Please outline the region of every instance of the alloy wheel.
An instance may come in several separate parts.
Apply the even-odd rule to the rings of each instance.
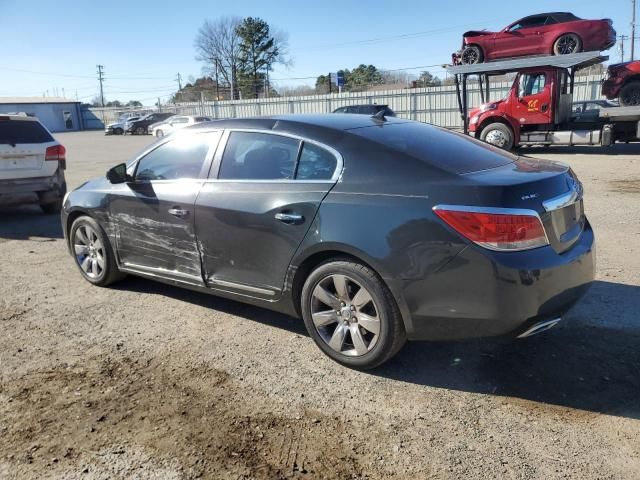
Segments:
[[[565,35],[558,40],[557,49],[558,53],[563,55],[568,54],[574,53],[577,51],[578,43],[577,39],[572,35]]]
[[[379,338],[381,324],[378,309],[369,291],[349,276],[341,274],[333,274],[324,278],[315,286],[311,298],[311,317],[316,330],[324,342],[336,352],[348,356],[362,356],[373,349]]]
[[[74,253],[76,260],[82,270],[89,278],[96,279],[103,273],[105,266],[105,248],[96,231],[89,225],[83,224],[76,229],[73,240]]]

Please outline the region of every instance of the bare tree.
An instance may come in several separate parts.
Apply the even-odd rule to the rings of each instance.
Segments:
[[[237,33],[238,26],[243,22],[241,17],[222,17],[214,21],[206,20],[198,31],[194,44],[197,54],[196,59],[205,63],[205,70],[219,82],[218,75],[229,85],[232,98],[236,98],[237,86],[237,78],[240,49],[240,39]]]

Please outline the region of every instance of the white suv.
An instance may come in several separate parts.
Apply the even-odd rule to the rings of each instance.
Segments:
[[[29,199],[22,200],[26,194],[31,194],[33,200],[36,194],[42,210],[47,214],[59,212],[66,189],[64,170],[66,166],[66,150],[35,117],[30,117],[25,114],[0,114],[0,204],[15,203],[27,203]]]

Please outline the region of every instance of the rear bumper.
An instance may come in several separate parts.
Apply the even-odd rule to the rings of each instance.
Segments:
[[[64,182],[64,177],[58,169],[55,175],[47,177],[39,177],[20,179],[0,180],[0,195],[9,194],[16,194],[42,192],[53,190],[60,188]]]
[[[538,323],[562,317],[586,292],[594,278],[595,264],[595,244],[593,231],[588,223],[580,238],[568,251],[558,255],[550,246],[523,252],[493,252],[474,245],[468,246],[436,273],[423,280],[402,281],[392,286],[393,290],[401,292],[410,312],[410,318],[404,320],[409,339],[430,339],[437,340],[500,336],[519,336]]]

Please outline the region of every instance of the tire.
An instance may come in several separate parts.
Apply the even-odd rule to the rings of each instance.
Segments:
[[[492,145],[505,150],[512,150],[514,147],[514,135],[510,127],[502,123],[496,122],[497,123],[492,123],[483,128],[480,135],[480,139]]]
[[[70,229],[69,240],[73,257],[83,277],[92,284],[99,286],[106,286],[119,280],[125,276],[117,267],[114,254],[109,241],[103,230],[95,220],[88,216],[81,216],[74,221]]]
[[[123,135],[124,132],[122,128],[117,128],[113,130],[113,134],[116,135]]]
[[[66,183],[63,183],[56,191],[42,192],[38,192],[38,196],[40,204],[40,207],[43,213],[48,215],[53,214],[59,214],[61,211],[64,197],[67,191]],[[52,193],[58,197],[54,202],[47,201],[47,197],[51,198],[50,197]]]
[[[406,336],[400,312],[392,295],[378,275],[368,267],[349,259],[334,259],[321,264],[308,276],[302,289],[301,298],[301,309],[304,321],[309,334],[319,348],[328,356],[339,363],[348,367],[361,370],[371,369],[387,361],[399,351],[406,341]]]
[[[135,133],[139,135],[143,135],[147,132],[146,131],[144,127],[138,127],[135,129]]]
[[[582,51],[582,42],[579,36],[573,33],[569,33],[560,36],[554,43],[553,48],[553,55],[560,55],[578,53]]]
[[[640,81],[636,80],[626,83],[620,90],[619,97],[619,101],[621,106],[636,106],[640,105]]]
[[[464,48],[460,56],[460,60],[462,64],[474,64],[483,63],[484,59],[483,53],[479,46],[475,45],[469,45]]]
[[[164,136],[164,131],[163,133],[162,129],[157,129],[156,132],[156,137],[160,138]]]

